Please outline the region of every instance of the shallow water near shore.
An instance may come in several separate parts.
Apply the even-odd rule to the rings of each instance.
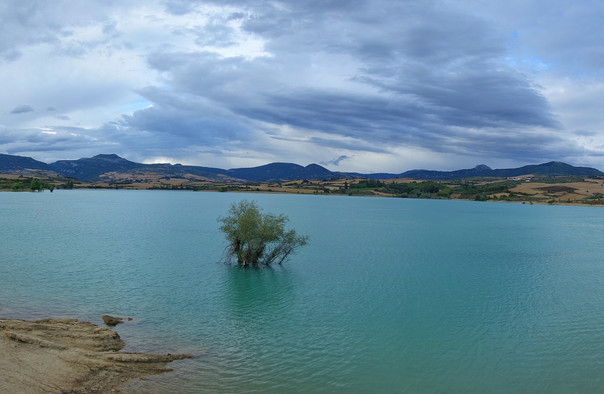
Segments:
[[[128,345],[127,351],[193,353],[198,357],[172,363],[174,371],[125,386],[143,392],[585,392],[603,389],[604,341],[604,208],[351,197],[146,191],[56,191],[52,193],[0,193],[0,317],[73,317],[101,324],[100,314],[131,316],[133,321],[115,328]],[[220,263],[224,244],[216,219],[227,212],[230,203],[244,199],[256,200],[266,211],[289,215],[291,226],[311,239],[286,265],[268,270],[242,269]]]

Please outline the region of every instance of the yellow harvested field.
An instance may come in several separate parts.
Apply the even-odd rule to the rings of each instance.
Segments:
[[[557,202],[564,203],[573,203],[581,201],[587,201],[584,199],[592,197],[594,201],[599,199],[593,198],[596,194],[600,194],[604,195],[604,180],[589,179],[581,182],[559,183],[548,183],[528,182],[522,183],[509,191],[520,193],[525,193],[535,197],[542,197],[545,199],[553,199]]]

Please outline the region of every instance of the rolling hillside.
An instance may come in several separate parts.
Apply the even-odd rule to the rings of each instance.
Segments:
[[[517,168],[505,169],[492,169],[485,165],[480,165],[470,169],[451,171],[412,170],[397,174],[380,173],[376,174],[366,174],[343,172],[333,172],[317,164],[303,166],[291,163],[275,163],[249,168],[225,169],[175,164],[145,164],[133,162],[114,154],[100,154],[90,158],[83,158],[76,160],[62,160],[49,164],[38,161],[28,157],[0,154],[0,173],[30,173],[34,171],[46,171],[88,182],[100,181],[112,174],[113,178],[131,175],[143,176],[147,174],[164,177],[187,177],[210,180],[252,181],[256,182],[298,180],[321,180],[341,178],[368,178],[377,179],[410,178],[421,180],[451,180],[475,177],[515,177],[526,175],[566,176],[570,175],[587,176],[604,176],[602,172],[594,168],[573,166],[565,163],[555,161],[537,165],[529,165]]]

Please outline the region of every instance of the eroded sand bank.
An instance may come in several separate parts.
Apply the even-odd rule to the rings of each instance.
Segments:
[[[72,319],[51,319],[32,321],[0,319],[0,393],[71,393],[110,392],[128,380],[167,371],[166,364],[174,360],[190,357],[187,355],[159,355],[119,352],[125,345],[117,333],[107,328],[97,326],[91,323]]]

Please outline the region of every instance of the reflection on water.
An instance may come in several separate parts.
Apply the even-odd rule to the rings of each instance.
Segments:
[[[224,286],[224,290],[229,312],[233,314],[233,321],[238,323],[244,321],[251,324],[255,320],[275,314],[280,314],[294,302],[294,283],[285,266],[281,267],[245,268],[237,266],[227,266],[228,275]]]
[[[225,265],[221,267],[227,273],[222,278],[221,288],[222,293],[224,316],[220,318],[221,334],[225,342],[218,348],[210,346],[194,359],[174,362],[170,366],[174,371],[169,374],[159,375],[128,383],[120,388],[126,391],[147,392],[171,391],[175,386],[179,387],[178,391],[183,393],[210,392],[241,392],[244,386],[246,392],[266,392],[279,386],[278,382],[281,378],[275,376],[275,369],[266,367],[272,363],[283,364],[270,350],[278,342],[281,329],[286,330],[290,329],[282,322],[283,316],[291,309],[295,299],[295,283],[286,267],[244,268],[232,265]],[[280,384],[284,387],[288,384],[284,381]],[[276,337],[267,337],[267,332]]]

